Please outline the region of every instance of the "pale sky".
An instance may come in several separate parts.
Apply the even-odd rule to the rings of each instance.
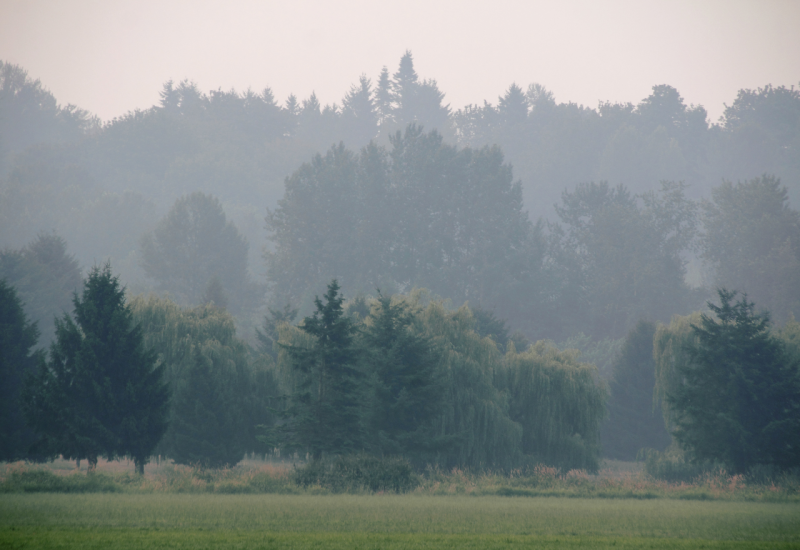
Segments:
[[[405,0],[401,2],[346,0],[335,1],[81,0],[0,0],[0,59],[23,66],[31,77],[40,79],[62,104],[73,103],[107,120],[134,109],[153,106],[165,81],[194,80],[202,91],[271,87],[281,104],[291,92],[303,99],[314,90],[322,103],[338,102],[363,72],[374,81],[385,64],[393,74],[405,49],[411,49],[419,77],[436,79],[452,109],[487,100],[493,104],[513,81],[524,88],[536,81],[552,91],[559,102],[570,101],[596,108],[599,100],[639,103],[656,83],[675,86],[688,104],[703,104],[714,123],[741,88],[800,84],[800,1],[759,0],[583,1],[531,1]]]

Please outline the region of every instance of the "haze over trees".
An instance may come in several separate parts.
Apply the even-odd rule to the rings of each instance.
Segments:
[[[271,452],[275,444],[316,456],[356,450],[403,454],[416,464],[510,468],[537,461],[593,470],[602,454],[630,458],[642,447],[662,448],[668,441],[651,406],[654,390],[667,426],[689,455],[721,458],[742,470],[763,459],[787,467],[796,458],[745,458],[700,448],[681,383],[696,374],[674,366],[714,363],[697,349],[699,334],[713,333],[727,307],[743,312],[731,329],[763,321],[753,338],[769,349],[778,337],[790,355],[798,347],[793,320],[800,308],[800,90],[772,86],[740,91],[716,124],[710,124],[703,106],[687,105],[676,88],[659,83],[637,105],[600,102],[596,108],[562,103],[541,84],[510,85],[496,102],[453,109],[434,79],[419,76],[407,51],[395,70],[359,76],[340,102],[323,106],[315,95],[279,99],[270,91],[202,91],[190,81],[164,83],[158,104],[102,124],[87,113],[58,101],[20,67],[0,63],[0,277],[17,366],[3,371],[13,389],[28,370],[54,391],[73,374],[57,373],[61,360],[86,347],[87,330],[62,316],[102,279],[142,336],[153,372],[162,368],[171,395],[163,437],[146,448],[180,462],[216,466],[234,463],[246,452]],[[139,465],[147,459],[106,425],[93,441],[82,426],[47,428],[43,415],[30,414],[40,433],[51,434],[46,451],[79,457],[134,455]],[[714,321],[697,313],[718,288],[734,289],[754,302],[721,305]],[[39,371],[28,363],[53,341],[50,354]],[[770,370],[789,377],[794,367],[780,359]],[[707,354],[728,358],[729,351],[708,341]],[[96,266],[111,260],[120,278]],[[771,311],[771,324],[756,315],[754,307]],[[96,413],[87,389],[86,422]],[[53,433],[79,434],[65,443]]]

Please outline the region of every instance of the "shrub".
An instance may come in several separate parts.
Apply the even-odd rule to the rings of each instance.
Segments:
[[[416,487],[419,482],[408,461],[399,457],[378,457],[366,454],[342,455],[331,460],[320,460],[312,461],[296,469],[293,477],[296,484],[305,487],[317,485],[335,492],[356,492],[365,490],[375,492],[406,492]]]
[[[644,472],[655,479],[670,482],[690,482],[707,473],[724,469],[724,465],[710,462],[696,463],[688,461],[682,452],[671,449],[661,452],[651,449],[643,449],[639,452],[638,459],[644,461]]]

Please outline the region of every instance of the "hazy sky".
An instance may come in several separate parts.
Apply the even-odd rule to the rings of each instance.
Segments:
[[[572,101],[596,108],[598,100],[640,102],[655,84],[675,85],[687,103],[704,104],[714,122],[740,89],[768,85],[796,85],[800,82],[800,1],[541,1],[406,0],[393,2],[344,0],[326,1],[74,0],[0,0],[0,59],[20,65],[52,91],[60,103],[75,103],[107,120],[136,108],[146,108],[156,103],[164,81],[189,78],[204,91],[216,88],[259,91],[270,85],[281,104],[291,92],[304,99],[314,90],[322,103],[338,102],[362,72],[375,81],[384,64],[394,73],[403,51],[411,49],[419,76],[436,79],[452,108],[496,100],[513,81],[523,87],[535,81],[552,90],[559,102]]]

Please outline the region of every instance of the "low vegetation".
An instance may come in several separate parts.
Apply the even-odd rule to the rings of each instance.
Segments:
[[[581,470],[564,471],[541,465],[504,472],[472,472],[455,468],[449,471],[430,467],[418,475],[401,459],[379,459],[365,455],[352,455],[325,462],[310,462],[299,466],[288,463],[246,460],[234,468],[210,469],[165,463],[148,466],[146,476],[138,476],[114,461],[101,463],[94,474],[89,475],[62,460],[46,465],[15,463],[0,467],[0,494],[19,493],[71,493],[254,494],[373,494],[404,493],[439,496],[458,495],[476,496],[601,498],[606,499],[664,499],[778,502],[800,502],[800,475],[783,472],[754,471],[752,475],[730,475],[723,469],[689,470],[692,466],[684,464],[673,465],[671,470],[662,464],[658,465],[667,479],[657,479],[646,470],[654,468],[652,457],[644,464],[607,461],[596,476]]]
[[[51,494],[13,494],[0,497],[0,547],[71,548],[406,548],[576,548],[793,548],[799,543],[796,503],[770,503],[707,501],[553,498],[522,498],[445,496],[433,498],[416,495],[310,495],[116,494],[69,495]]]

